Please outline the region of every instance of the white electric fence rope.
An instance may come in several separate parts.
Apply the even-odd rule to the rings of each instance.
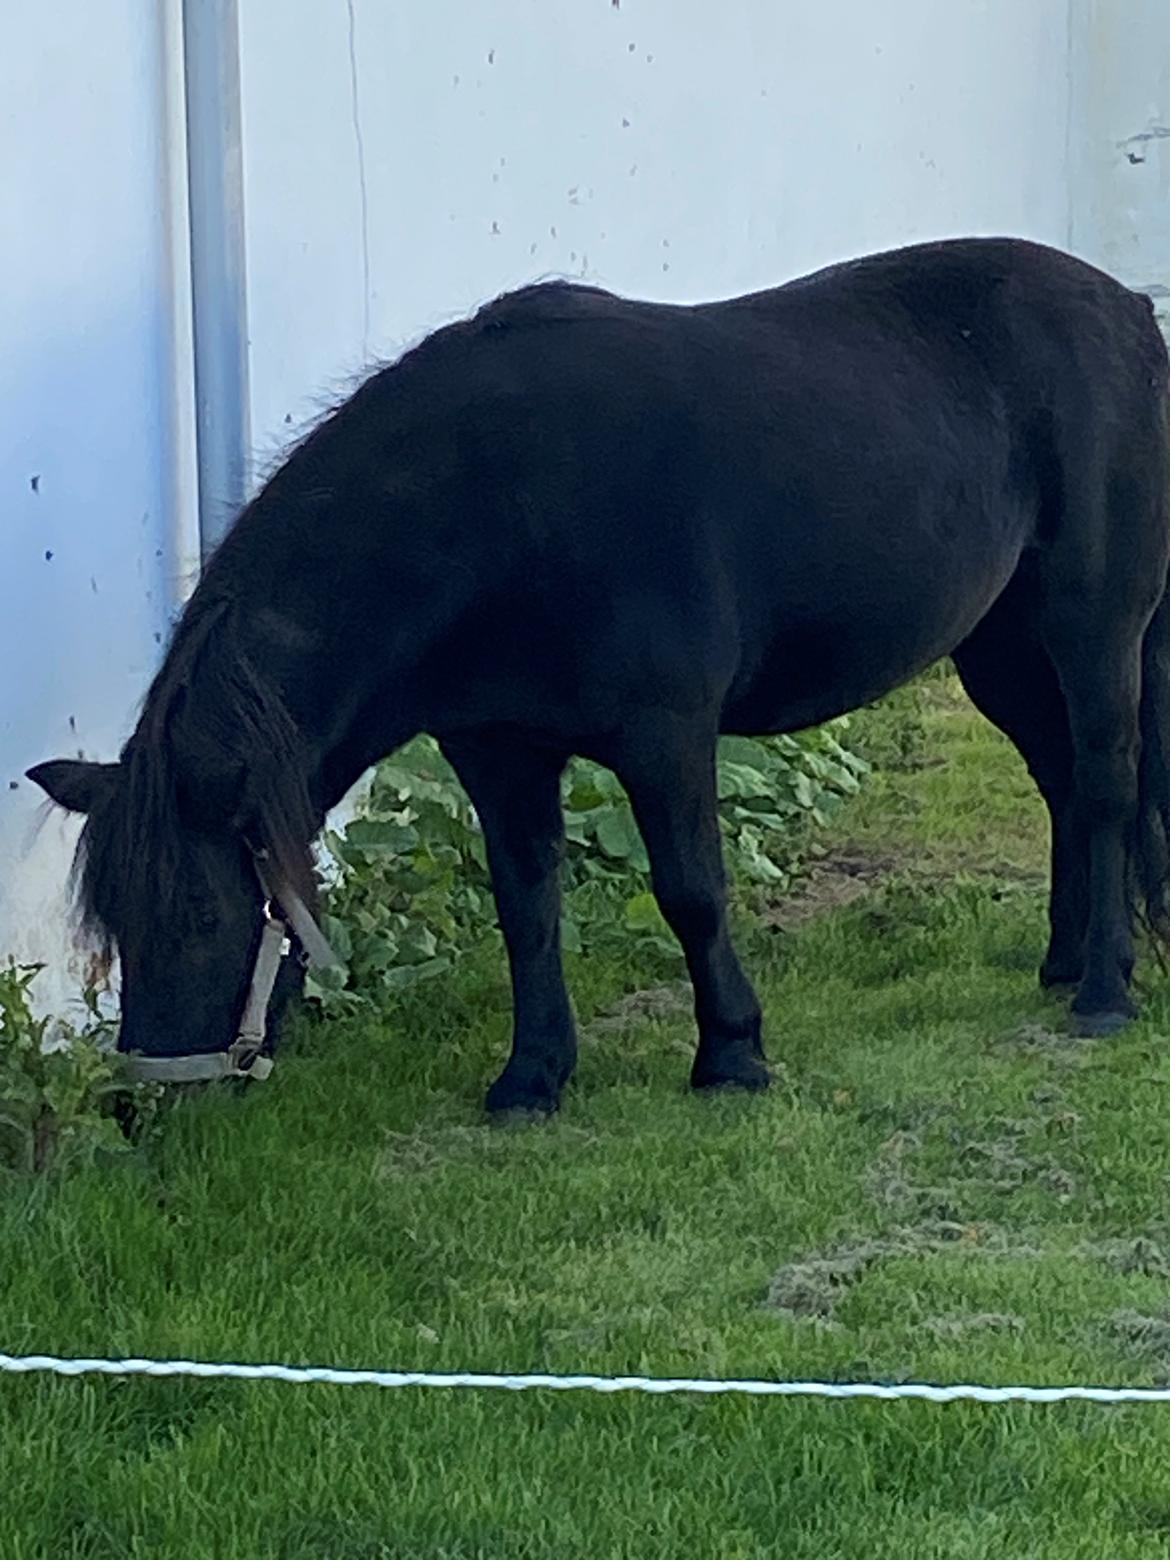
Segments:
[[[1077,1400],[1105,1404],[1170,1402],[1170,1388],[1003,1385],[902,1383],[736,1380],[579,1375],[403,1372],[129,1358],[119,1360],[0,1354],[0,1373],[21,1374],[47,1373],[68,1377],[88,1375],[276,1381],[295,1384],[367,1385],[391,1388],[409,1387],[616,1392],[631,1391],[654,1395],[712,1395],[735,1394],[763,1397],[813,1397],[829,1399],[914,1399],[937,1403],[969,1401],[991,1404],[1018,1402],[1046,1404]]]

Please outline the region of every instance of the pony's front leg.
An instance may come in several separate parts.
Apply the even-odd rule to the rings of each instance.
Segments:
[[[715,720],[681,720],[664,713],[647,713],[627,730],[614,765],[627,789],[650,859],[654,892],[663,915],[682,946],[694,989],[699,1042],[690,1080],[695,1088],[737,1087],[756,1091],[768,1087],[770,1078],[761,1039],[761,1005],[732,945],[727,919],[726,888],[717,805]]]
[[[498,914],[510,961],[514,1022],[512,1054],[502,1074],[488,1091],[486,1105],[489,1112],[520,1111],[553,1112],[576,1063],[576,1041],[572,1013],[563,975],[560,940],[560,870],[564,835],[559,789],[565,758],[524,742],[511,733],[506,738],[477,735],[444,741],[443,748],[474,804],[484,832]]]

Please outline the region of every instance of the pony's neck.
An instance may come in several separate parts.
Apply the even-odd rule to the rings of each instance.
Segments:
[[[241,517],[210,564],[192,606],[202,594],[231,598],[229,640],[277,696],[301,735],[308,787],[320,820],[370,766],[442,717],[449,678],[425,671],[450,659],[434,653],[448,639],[481,582],[480,567],[450,568],[430,539],[438,528],[428,513],[411,510],[408,523],[384,512],[384,487],[366,504],[352,486],[344,499],[303,495],[297,454],[289,463]]]
[[[273,605],[270,588],[239,594],[232,605],[227,652],[284,711],[296,729],[306,785],[319,829],[326,815],[370,766],[423,730],[423,718],[417,703],[404,697],[417,688],[417,662],[412,666],[388,644],[356,645],[347,630],[344,613],[313,612],[311,620]],[[222,697],[223,677],[208,667],[196,700],[202,707]],[[264,763],[267,755],[261,750],[254,757]]]

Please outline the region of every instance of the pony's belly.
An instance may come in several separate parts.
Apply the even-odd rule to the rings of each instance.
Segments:
[[[773,627],[761,636],[757,654],[746,656],[724,702],[721,723],[723,731],[750,734],[797,730],[821,723],[884,696],[954,650],[986,615],[1018,568],[1028,528],[1022,523],[1000,528],[997,536],[986,526],[966,528],[965,545],[945,549],[930,545],[898,560],[898,567],[875,568],[872,555],[862,547],[842,558],[831,600],[815,601],[811,591],[794,592],[786,579],[775,596]]]
[[[881,698],[951,652],[973,628],[999,593],[997,588],[982,594],[962,615],[947,614],[910,624],[904,617],[811,625],[778,634],[746,679],[738,680],[724,705],[720,728],[729,733],[754,734],[797,730],[816,725]]]

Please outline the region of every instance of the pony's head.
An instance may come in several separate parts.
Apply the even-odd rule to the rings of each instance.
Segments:
[[[267,1002],[277,970],[272,933],[274,915],[310,921],[314,887],[309,847],[315,828],[297,731],[277,692],[256,673],[239,642],[230,611],[190,613],[146,701],[141,721],[116,764],[60,759],[39,765],[28,774],[60,806],[85,816],[76,871],[82,926],[120,959],[122,1018],[118,1049],[146,1058],[220,1058],[232,1048],[245,1024],[271,1040],[296,972],[282,973],[273,1002]],[[189,1065],[188,1076],[214,1076],[211,1061]],[[144,1075],[182,1078],[182,1068],[163,1068]]]

